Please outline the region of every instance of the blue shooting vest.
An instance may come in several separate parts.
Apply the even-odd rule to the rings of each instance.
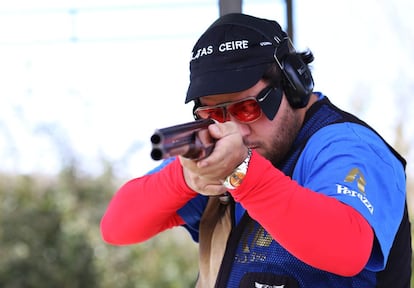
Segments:
[[[236,226],[232,229],[217,279],[216,287],[280,287],[288,288],[295,287],[365,287],[408,287],[411,273],[411,252],[410,225],[406,206],[405,211],[395,239],[389,255],[387,264],[384,270],[379,272],[364,270],[354,277],[343,277],[317,269],[301,261],[291,254],[273,239],[262,226],[250,217],[246,211]],[[301,153],[310,137],[320,129],[332,124],[348,122],[360,124],[374,131],[365,123],[354,116],[335,107],[325,96],[313,105],[308,111],[303,125],[287,157],[278,165],[273,164],[286,175],[291,176]],[[405,167],[405,161],[392,147],[387,144],[390,150]],[[238,222],[233,218],[233,223]]]

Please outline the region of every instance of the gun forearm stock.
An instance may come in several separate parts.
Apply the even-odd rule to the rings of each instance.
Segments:
[[[153,160],[159,160],[168,158],[174,156],[181,155],[184,157],[192,159],[200,159],[208,156],[213,150],[215,141],[210,135],[207,129],[209,125],[214,124],[214,121],[210,119],[203,119],[156,130],[151,138],[152,147],[151,156]]]

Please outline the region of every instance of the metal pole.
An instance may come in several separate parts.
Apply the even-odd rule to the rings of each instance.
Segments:
[[[287,33],[292,42],[293,44],[294,42],[294,32],[293,13],[293,0],[286,0],[286,8],[287,26]]]
[[[219,12],[220,16],[231,13],[241,13],[242,11],[242,0],[219,0]],[[293,44],[294,42],[294,33],[293,12],[294,14],[293,7],[293,0],[285,0],[286,11],[287,25],[287,33],[292,42]]]
[[[231,13],[241,13],[242,11],[242,0],[219,0],[219,10],[220,16]]]

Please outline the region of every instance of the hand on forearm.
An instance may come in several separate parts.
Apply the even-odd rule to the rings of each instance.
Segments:
[[[247,154],[247,147],[243,144],[243,140],[236,125],[231,122],[227,122],[210,125],[209,129],[211,136],[217,139],[214,151],[207,158],[196,161],[180,157],[180,160],[184,170],[185,181],[189,187],[198,193],[211,196],[223,194],[226,190],[223,184],[225,178],[232,173],[235,168],[243,161]]]

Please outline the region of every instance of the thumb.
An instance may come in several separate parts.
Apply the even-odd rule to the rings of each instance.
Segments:
[[[209,125],[208,129],[211,136],[216,139],[219,139],[223,137],[222,124],[223,123],[217,123],[215,124]]]

